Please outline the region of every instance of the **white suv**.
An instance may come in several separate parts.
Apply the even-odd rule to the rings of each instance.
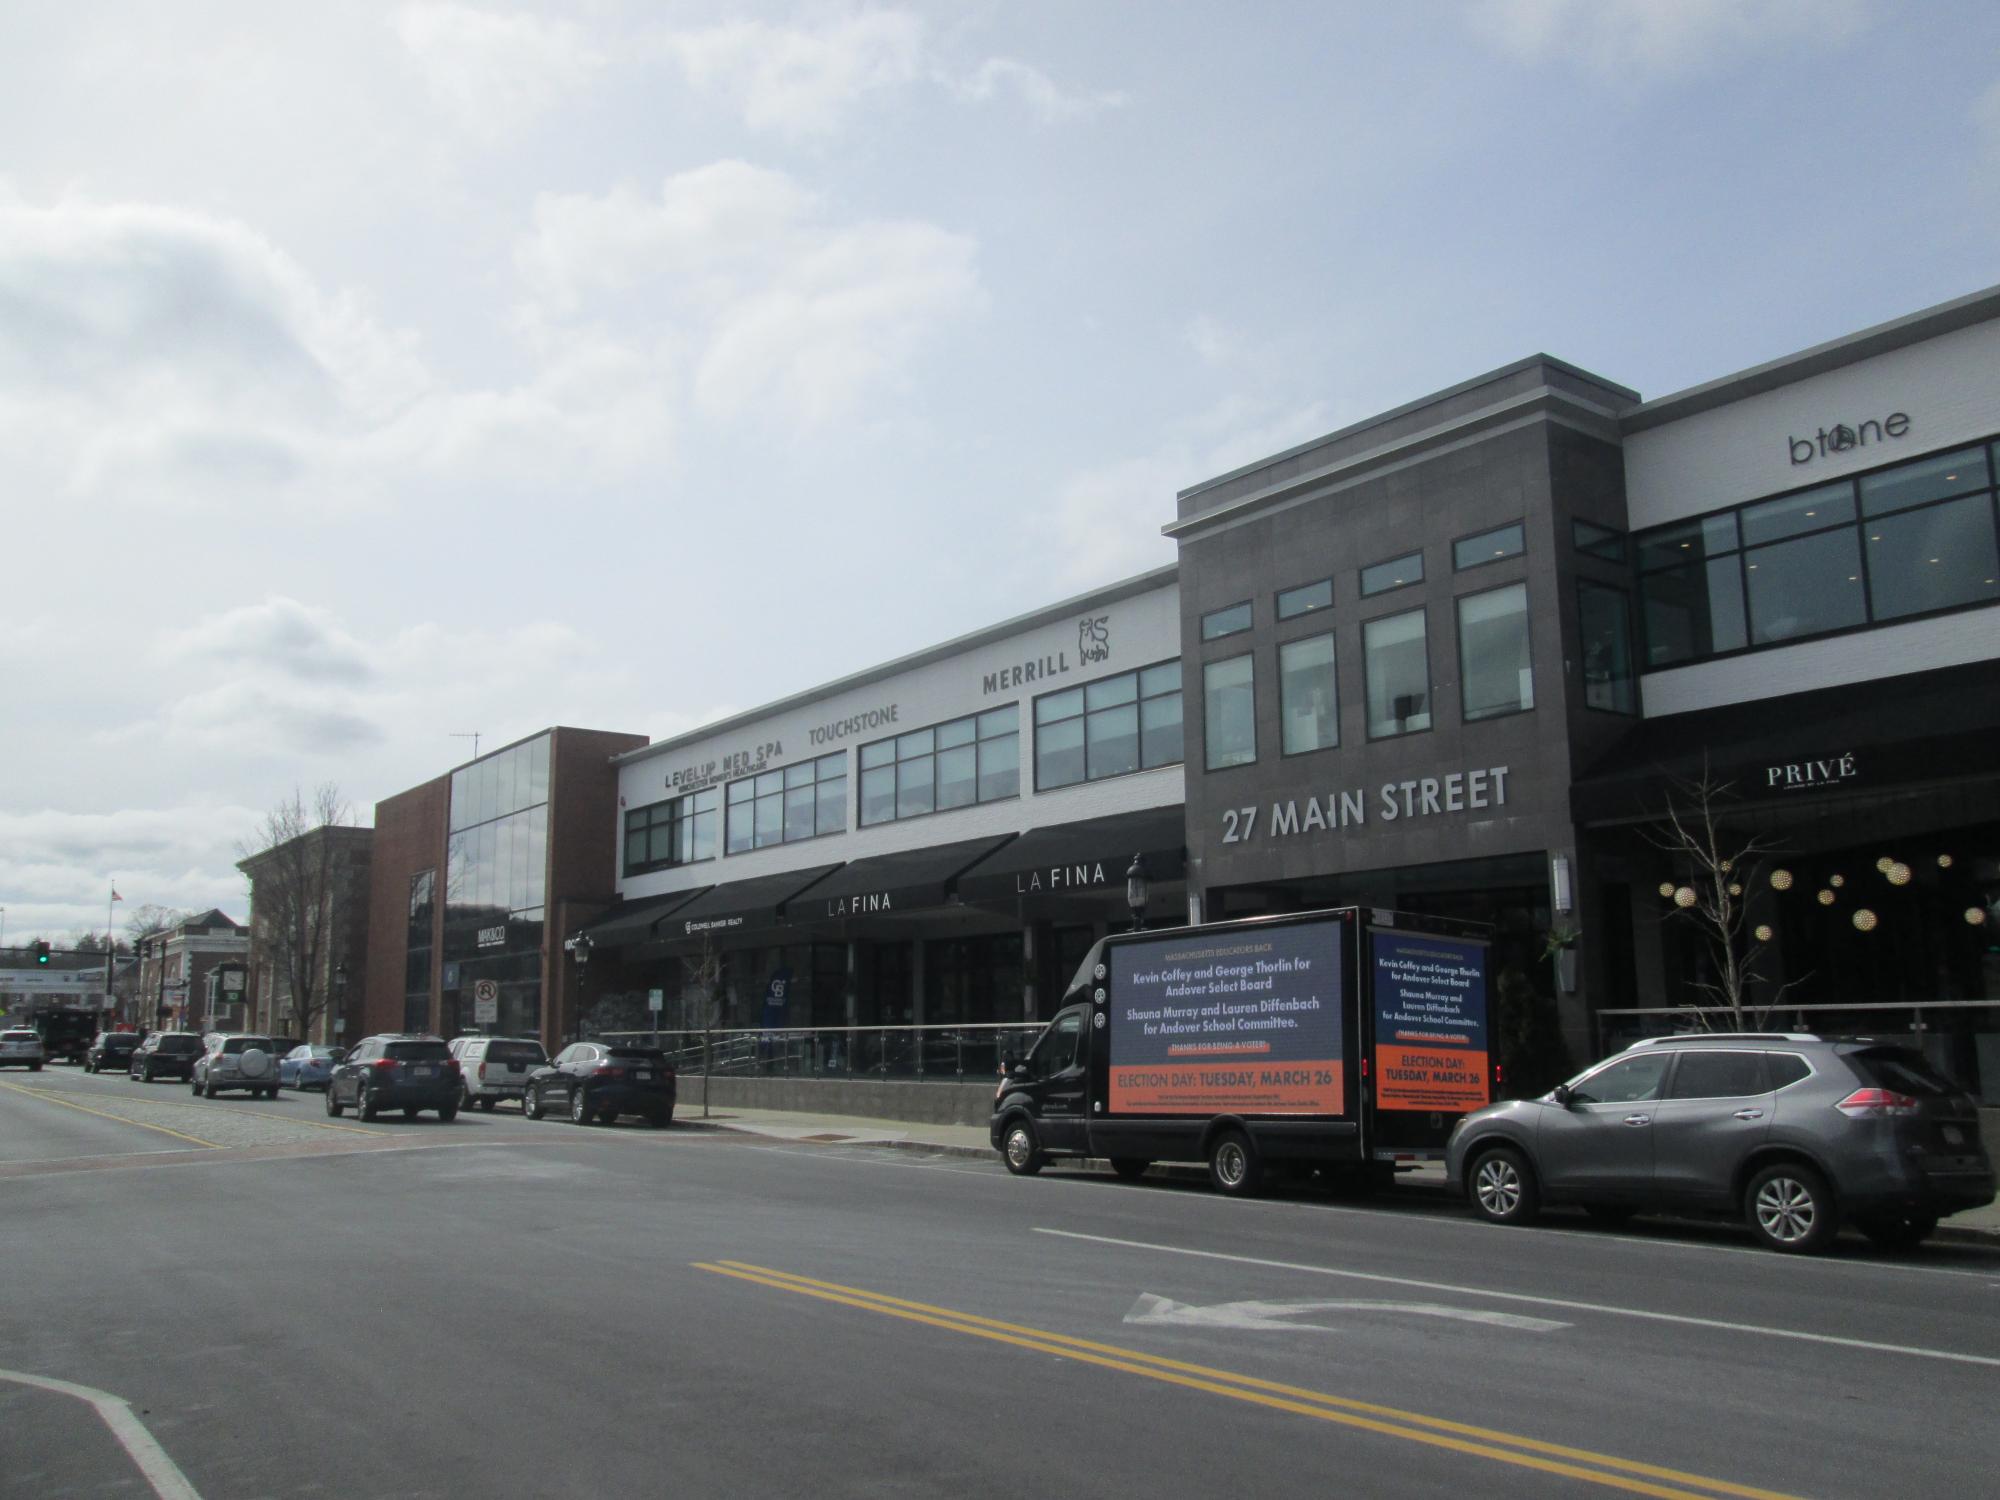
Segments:
[[[30,1028],[0,1030],[0,1067],[13,1066],[27,1066],[31,1071],[40,1072],[45,1060],[45,1052],[39,1035]]]
[[[490,1112],[500,1100],[522,1101],[529,1074],[548,1063],[546,1052],[539,1040],[476,1036],[457,1037],[449,1044],[451,1053],[461,1065],[461,1105]]]
[[[237,1089],[276,1100],[279,1092],[276,1045],[270,1038],[258,1036],[211,1034],[206,1039],[206,1050],[194,1063],[190,1076],[191,1089],[196,1094],[212,1099],[223,1089]]]

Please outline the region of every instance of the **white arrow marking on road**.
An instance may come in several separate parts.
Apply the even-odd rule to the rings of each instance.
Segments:
[[[1384,1312],[1452,1319],[1522,1331],[1549,1332],[1572,1326],[1560,1321],[1434,1303],[1355,1300],[1238,1301],[1206,1306],[1182,1303],[1150,1293],[1142,1293],[1123,1319],[1125,1323],[1258,1329],[1289,1328],[1332,1332],[1337,1330],[1322,1325],[1295,1321],[1301,1315],[1331,1311]]]

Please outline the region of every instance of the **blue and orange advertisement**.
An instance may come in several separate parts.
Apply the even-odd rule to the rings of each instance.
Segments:
[[[1377,931],[1369,934],[1374,972],[1375,1102],[1376,1110],[1464,1113],[1489,1103],[1489,1059],[1484,945],[1420,934]]]
[[[1252,935],[1181,933],[1113,948],[1108,961],[1109,1105],[1112,1114],[1184,1114],[1339,1115],[1346,1111],[1342,1041],[1344,924],[1336,920],[1274,927]]]

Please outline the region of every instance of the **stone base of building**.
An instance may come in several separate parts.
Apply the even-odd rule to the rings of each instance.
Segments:
[[[994,1082],[958,1083],[882,1080],[717,1077],[707,1082],[710,1108],[742,1107],[794,1111],[803,1113],[930,1124],[985,1125],[991,1119]],[[700,1118],[703,1080],[696,1075],[681,1077],[677,1117],[692,1120]]]

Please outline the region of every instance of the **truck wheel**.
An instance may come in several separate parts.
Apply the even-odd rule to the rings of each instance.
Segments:
[[[1228,1130],[1217,1135],[1210,1146],[1208,1161],[1211,1183],[1218,1191],[1235,1196],[1248,1196],[1257,1192],[1262,1176],[1262,1166],[1254,1145],[1246,1134],[1239,1130]]]
[[[1119,1178],[1129,1181],[1139,1179],[1151,1165],[1151,1161],[1145,1158],[1125,1157],[1114,1157],[1109,1160],[1114,1172]]]
[[[1540,1211],[1539,1192],[1533,1170],[1519,1151],[1503,1146],[1484,1151],[1473,1161],[1468,1179],[1468,1195],[1475,1214],[1493,1223],[1516,1226],[1533,1223]]]
[[[1783,1162],[1763,1169],[1752,1178],[1744,1193],[1745,1216],[1754,1234],[1768,1247],[1788,1253],[1818,1253],[1828,1249],[1838,1229],[1838,1213],[1830,1187],[1817,1171],[1801,1163]]]
[[[1003,1136],[1002,1153],[1007,1168],[1013,1175],[1030,1176],[1037,1174],[1046,1163],[1032,1124],[1024,1117],[1017,1117],[1009,1123]]]

